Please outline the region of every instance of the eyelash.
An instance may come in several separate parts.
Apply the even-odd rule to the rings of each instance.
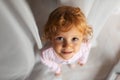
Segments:
[[[55,39],[55,40],[62,41],[65,39],[62,37],[58,37],[56,38]]]
[[[55,39],[55,40],[60,41],[64,41],[64,38],[62,37],[58,37],[56,38]],[[70,40],[73,42],[80,40],[78,39],[80,38],[74,37]]]
[[[72,39],[73,43],[74,41],[78,41],[80,39],[75,37],[73,38]]]

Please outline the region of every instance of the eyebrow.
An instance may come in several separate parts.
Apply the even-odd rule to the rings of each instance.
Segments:
[[[77,37],[81,37],[83,35],[72,35],[74,38],[74,36]]]

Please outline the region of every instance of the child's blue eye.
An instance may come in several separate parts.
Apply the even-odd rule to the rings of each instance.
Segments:
[[[54,40],[61,41],[65,40],[64,39],[63,37],[58,37]]]
[[[73,38],[72,39],[73,43],[74,41],[78,41],[80,39],[75,37]]]

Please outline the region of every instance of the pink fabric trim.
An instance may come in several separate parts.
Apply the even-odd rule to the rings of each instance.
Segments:
[[[59,73],[61,70],[60,66],[58,65],[63,64],[68,64],[73,63],[77,61],[78,61],[83,64],[85,64],[87,61],[89,55],[90,49],[90,47],[91,45],[87,43],[85,44],[86,43],[82,44],[80,49],[78,53],[75,54],[77,55],[74,55],[71,59],[67,60],[62,59],[58,56],[56,54],[52,47],[44,48],[41,49],[40,56],[41,62],[50,68],[51,68],[51,70],[57,73]]]

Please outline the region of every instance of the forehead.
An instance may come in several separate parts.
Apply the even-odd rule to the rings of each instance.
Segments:
[[[57,35],[66,36],[81,36],[82,34],[78,28],[74,27],[73,27],[67,31],[63,32],[62,31],[58,33],[60,34]]]

